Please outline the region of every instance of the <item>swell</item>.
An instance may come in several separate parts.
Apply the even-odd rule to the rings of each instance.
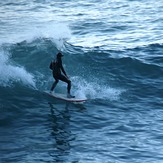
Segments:
[[[142,59],[142,60],[150,63],[151,64],[155,64],[159,66],[163,67],[163,55],[162,57],[163,44],[161,43],[152,43],[154,44],[149,44],[144,46],[140,46],[132,49],[126,49],[127,51],[131,53],[131,55],[134,54],[134,56],[140,58],[138,59]]]

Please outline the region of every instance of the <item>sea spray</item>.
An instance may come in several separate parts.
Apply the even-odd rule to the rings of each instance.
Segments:
[[[3,86],[9,86],[14,82],[21,82],[26,85],[30,86],[35,87],[35,83],[34,76],[25,70],[25,68],[21,66],[15,65],[13,64],[9,58],[9,54],[4,52],[5,51],[0,51],[0,85]]]
[[[77,97],[84,98],[95,99],[112,100],[118,100],[121,94],[124,90],[116,88],[112,88],[111,86],[102,84],[103,83],[94,82],[96,81],[92,82],[90,80],[90,82],[83,78],[78,76],[75,76],[71,78],[73,85],[74,90],[73,91],[75,96]]]

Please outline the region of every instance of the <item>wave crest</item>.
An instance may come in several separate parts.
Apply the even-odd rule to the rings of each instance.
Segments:
[[[12,63],[10,63],[9,56],[10,55],[8,55],[2,51],[0,53],[0,85],[3,86],[9,86],[14,82],[21,82],[26,85],[30,86],[35,87],[35,83],[34,76],[28,72],[26,71],[24,67],[16,66],[17,65],[12,65]]]

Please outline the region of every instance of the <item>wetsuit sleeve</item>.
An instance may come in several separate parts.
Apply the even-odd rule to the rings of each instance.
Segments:
[[[60,60],[60,67],[64,75],[67,76],[67,75],[64,69],[62,64],[62,60]]]
[[[63,65],[61,65],[61,69],[65,76],[67,76],[67,75],[63,67]]]

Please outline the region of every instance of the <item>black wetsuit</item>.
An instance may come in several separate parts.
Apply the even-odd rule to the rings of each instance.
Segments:
[[[57,57],[56,61],[52,62],[51,65],[53,72],[53,76],[55,80],[55,81],[52,86],[51,89],[51,91],[53,91],[59,81],[60,80],[67,83],[68,84],[67,89],[67,93],[70,94],[71,85],[71,81],[68,79],[65,71],[62,64],[62,60],[61,57]],[[65,75],[62,75],[62,71],[63,73]]]

